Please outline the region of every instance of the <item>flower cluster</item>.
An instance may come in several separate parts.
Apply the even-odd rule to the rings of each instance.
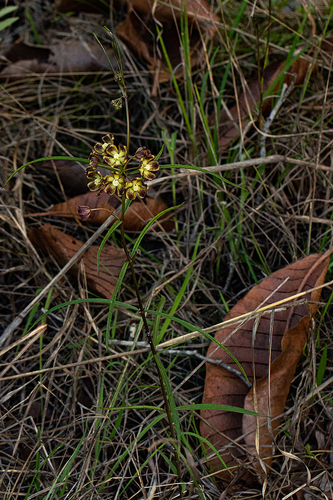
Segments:
[[[143,179],[151,180],[154,179],[159,168],[159,163],[146,147],[140,147],[132,158],[129,158],[126,146],[119,144],[117,147],[114,143],[114,136],[108,134],[102,138],[103,142],[95,145],[89,158],[90,162],[86,170],[86,174],[88,181],[88,187],[91,191],[99,193],[105,192],[111,196],[114,195],[122,196],[125,192],[126,198],[132,200],[139,198],[144,198],[147,192],[147,187]],[[139,160],[139,166],[134,168],[139,170],[141,176],[133,179],[128,177],[133,167],[129,168],[128,165],[133,158]],[[101,161],[102,165],[110,170],[110,174],[104,176],[96,169]]]

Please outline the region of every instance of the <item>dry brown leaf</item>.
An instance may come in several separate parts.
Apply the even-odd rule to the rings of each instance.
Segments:
[[[87,179],[85,169],[81,164],[75,161],[63,160],[47,160],[45,161],[36,163],[34,167],[38,172],[47,176],[56,186],[60,182],[67,196],[74,196],[86,193],[87,191]]]
[[[297,365],[307,340],[310,321],[310,316],[304,316],[297,326],[285,333],[282,340],[282,352],[278,358],[272,363],[270,371],[270,377],[266,376],[261,378],[255,385],[255,392],[252,387],[245,399],[244,408],[251,411],[255,411],[263,416],[257,418],[250,415],[243,415],[243,421],[242,432],[245,436],[246,450],[250,454],[252,459],[257,457],[255,442],[257,421],[259,428],[259,456],[266,466],[270,466],[272,461],[273,445],[273,441],[277,433],[282,417],[271,422],[271,429],[268,428],[268,415],[274,419],[280,415],[283,414],[291,383],[295,373]],[[263,472],[261,465],[259,460],[255,460],[254,465],[259,472]],[[269,467],[265,469],[269,473]]]
[[[85,193],[74,197],[64,202],[55,205],[51,208],[50,212],[58,216],[80,219],[78,211],[78,206],[87,206],[91,209],[93,209],[89,218],[89,222],[100,226],[110,215],[114,210],[120,206],[121,202],[116,196],[110,196],[103,192],[99,195],[89,191]],[[95,211],[96,208],[100,209]]]
[[[181,16],[182,4],[180,0],[168,0],[162,3],[157,3],[152,0],[134,0],[128,2],[128,11],[127,18],[117,28],[117,34],[132,50],[148,62],[150,71],[157,74],[157,81],[164,82],[170,80],[170,73],[165,60],[159,54],[154,45],[154,38],[151,34],[156,32],[153,22],[153,18],[160,22],[164,23],[162,37],[173,68],[177,68],[182,61],[180,51],[179,28],[177,24]],[[211,12],[209,7],[205,0],[188,0],[186,5],[188,21],[190,25],[191,67],[195,67],[204,53],[198,28],[202,31],[205,30],[210,39],[216,31],[215,23],[219,18]],[[175,74],[177,76],[183,74],[181,66]]]
[[[50,212],[63,217],[72,217],[79,218],[78,213],[78,206],[87,206],[92,209],[97,208],[102,209],[97,211],[93,211],[87,221],[95,224],[100,225],[109,217],[110,211],[113,212],[120,204],[119,199],[114,196],[110,196],[105,193],[101,193],[98,197],[94,192],[90,192],[77,196],[65,202],[53,206]],[[160,200],[146,197],[144,202],[138,201],[134,201],[127,210],[124,219],[124,229],[127,231],[141,231],[148,222],[155,216],[167,208],[167,205]],[[160,222],[165,231],[172,231],[174,228],[174,223],[169,213],[160,218]]]
[[[269,415],[267,397],[265,409],[263,402],[267,393],[267,382],[263,379],[267,377],[270,361],[272,377],[280,377],[284,372],[284,381],[271,381],[271,392],[274,384],[279,387],[281,392],[274,393],[274,403],[271,396],[270,414],[275,415],[282,413],[289,388],[298,360],[306,339],[310,318],[316,310],[316,304],[303,304],[285,310],[275,311],[274,316],[271,350],[270,349],[270,313],[262,315],[255,331],[255,337],[253,341],[254,320],[247,320],[237,327],[231,326],[217,331],[215,338],[225,346],[241,364],[251,384],[256,378],[257,397],[260,404],[260,414]],[[226,316],[226,321],[256,309],[263,304],[268,305],[323,284],[331,251],[323,255],[311,255],[274,273],[252,289]],[[242,408],[249,390],[240,377],[220,366],[207,362],[206,366],[207,372],[203,399],[203,403],[230,405]],[[241,414],[211,410],[203,410],[201,414],[205,420],[201,424],[201,434],[217,448],[227,445],[243,434],[243,421],[247,430],[255,429],[255,420]],[[233,368],[240,370],[224,350],[212,342],[206,354],[213,360],[219,360]],[[244,442],[242,439],[239,444],[227,449],[221,456],[228,465],[235,463],[235,458],[245,457]],[[320,290],[305,296],[306,300],[319,301]],[[267,439],[267,427],[263,427],[263,435],[271,447],[273,438]],[[246,441],[252,452],[254,433]],[[253,405],[250,393],[246,407],[253,409]],[[211,463],[212,467],[217,467],[221,464],[215,458]],[[225,480],[232,477],[221,472],[221,478]],[[274,431],[280,421],[273,425]],[[287,361],[287,367],[280,364]],[[262,387],[263,393],[257,393]],[[283,392],[279,385],[283,384]],[[288,358],[293,354],[293,359]]]
[[[168,208],[166,204],[157,198],[152,198],[146,197],[143,202],[139,201],[134,201],[127,210],[124,220],[124,229],[127,231],[141,231],[152,218]],[[170,212],[160,217],[158,220],[165,232],[170,232],[175,228],[173,217],[173,213]],[[156,222],[155,226],[155,230],[159,230],[159,227]]]
[[[162,23],[167,22],[172,22],[175,18],[178,22],[182,17],[183,7],[181,0],[168,0],[164,2],[157,3],[153,0],[131,0],[130,2],[123,0],[123,3],[131,5],[135,11],[145,16],[153,15],[155,19],[156,19]],[[213,20],[218,22],[218,16],[212,14],[210,8],[206,2],[201,0],[189,0],[186,5],[187,18],[191,23],[195,21],[202,22],[208,22],[211,24]],[[212,30],[212,34],[217,30],[211,25],[207,28]]]
[[[101,252],[99,274],[97,272],[97,258],[98,246],[93,244],[84,254],[74,266],[68,272],[76,277],[80,268],[80,262],[83,261],[87,282],[88,288],[96,293],[105,297],[111,299],[121,269],[126,259],[124,250],[110,245],[105,245]],[[57,262],[60,266],[64,266],[77,252],[83,246],[82,242],[60,231],[50,224],[46,224],[29,232],[28,236],[32,243],[41,250],[49,253]]]
[[[73,197],[80,194],[84,194],[88,191],[87,184],[88,182],[86,174],[86,166],[84,166],[77,161],[71,160],[46,160],[35,164],[34,163],[34,168],[40,173],[45,175],[58,185],[60,182],[64,190],[67,195]],[[108,169],[99,166],[99,170],[102,175],[106,175],[110,173]]]
[[[73,73],[77,72],[81,73],[94,72],[104,69],[111,70],[106,56],[97,44],[79,40],[61,41],[63,40],[54,40],[52,46],[37,46],[22,42],[12,46],[6,56],[10,63],[1,71],[0,76],[16,80],[24,78],[30,74],[35,73]],[[113,51],[106,48],[109,58],[114,61]]]

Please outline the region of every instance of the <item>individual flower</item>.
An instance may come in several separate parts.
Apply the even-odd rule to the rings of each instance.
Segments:
[[[114,195],[116,193],[120,196],[125,192],[126,184],[126,183],[125,179],[123,175],[118,173],[114,173],[111,175],[107,175],[104,177],[103,186],[103,190],[110,196]]]
[[[102,184],[103,178],[99,171],[98,171],[92,167],[88,167],[86,170],[86,174],[88,179],[91,179],[91,182],[88,183],[87,186],[90,191],[101,191]]]
[[[105,163],[112,167],[118,167],[122,166],[125,162],[127,158],[127,149],[125,145],[119,144],[118,147],[113,144],[109,144],[105,149],[103,159]]]
[[[90,216],[91,212],[91,209],[87,206],[78,206],[78,212],[82,221],[86,221]]]
[[[103,143],[98,143],[93,147],[93,151],[92,154],[94,154],[98,156],[103,154],[107,147],[111,145],[114,145],[114,136],[109,134],[107,135],[102,137]]]
[[[138,159],[145,158],[143,157],[151,156],[151,151],[144,146],[143,147],[139,147],[136,152],[135,155]]]
[[[98,165],[99,159],[100,158],[96,155],[92,153],[91,153],[89,157],[90,163],[89,161],[89,166],[94,169],[96,169]]]
[[[126,197],[131,200],[133,201],[136,197],[143,198],[144,198],[147,192],[147,187],[143,182],[142,178],[136,178],[126,183]]]
[[[88,179],[95,179],[96,176],[96,172],[98,175],[97,167],[91,166],[89,165],[86,169],[86,175]]]
[[[139,169],[141,176],[148,180],[153,180],[156,176],[154,172],[158,171],[159,169],[159,165],[158,161],[155,160],[155,156],[151,155],[149,156],[144,156],[141,160],[139,165]]]

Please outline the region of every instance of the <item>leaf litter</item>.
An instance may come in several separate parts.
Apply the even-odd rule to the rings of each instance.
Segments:
[[[264,96],[269,89],[271,93],[266,96],[262,102],[262,114],[267,115],[271,109],[272,103],[277,92],[282,82],[293,91],[303,85],[308,74],[316,73],[318,69],[318,65],[300,55],[294,63],[289,67],[286,64],[287,61],[274,61],[263,70],[262,85],[259,80],[259,74],[255,75],[249,82],[244,82],[244,89],[237,97],[237,104],[229,109],[223,109],[220,114],[219,119],[219,147],[223,150],[227,149],[231,143],[241,137],[249,124],[253,124],[257,117],[253,114],[261,100],[261,92]],[[316,62],[325,63],[331,56],[333,47],[332,43],[333,39],[329,37],[321,42],[319,53],[319,60]],[[212,125],[215,119],[212,115],[210,121]],[[310,54],[314,51],[311,48]]]
[[[94,493],[101,486],[100,495],[128,498],[149,496],[156,471],[155,494],[167,499],[174,493],[173,472],[168,460],[168,434],[155,424],[142,440],[137,431],[153,423],[147,412],[126,411],[106,416],[101,426],[102,433],[84,437],[82,449],[77,448],[86,424],[96,431],[111,394],[120,394],[117,403],[143,401],[156,407],[161,402],[151,366],[143,365],[139,355],[122,358],[132,339],[138,320],[133,311],[119,309],[108,344],[100,343],[96,332],[105,331],[107,309],[91,304],[73,310],[72,305],[47,316],[47,332],[41,339],[42,353],[37,343],[30,346],[28,356],[13,363],[16,353],[8,351],[2,356],[6,369],[12,361],[14,376],[27,375],[27,384],[15,378],[2,383],[1,390],[6,398],[2,415],[4,440],[0,444],[1,462],[7,466],[6,478],[13,487],[11,495],[30,491],[32,497],[58,484],[58,474],[75,453],[75,467],[69,472],[68,487],[82,498],[92,494],[85,490],[88,472]],[[136,265],[140,272],[140,285],[152,308],[162,307],[159,300],[165,300],[165,311],[169,312],[178,299],[177,293],[184,288],[184,268],[189,281],[176,315],[198,327],[209,327],[222,319],[225,309],[250,287],[254,278],[310,252],[305,250],[304,239],[308,237],[313,252],[322,252],[330,243],[331,184],[330,171],[330,125],[325,113],[330,109],[330,89],[325,95],[326,73],[330,60],[319,64],[318,79],[310,78],[312,94],[307,92],[305,101],[299,100],[296,93],[285,101],[271,142],[274,152],[315,163],[319,158],[329,169],[322,175],[303,166],[293,167],[280,160],[261,171],[262,184],[251,168],[241,168],[230,175],[238,187],[241,179],[250,194],[246,200],[238,188],[225,188],[207,177],[187,177],[177,184],[174,193],[164,179],[163,188],[170,204],[175,195],[188,203],[183,214],[178,214],[176,234],[158,236],[167,247],[137,257]],[[29,160],[54,153],[77,156],[95,136],[110,130],[123,135],[124,115],[113,113],[108,104],[116,90],[102,64],[96,71],[103,71],[103,80],[93,79],[88,83],[72,79],[63,80],[63,65],[58,74],[48,70],[47,78],[37,76],[7,85],[3,94],[1,175],[6,179],[13,169]],[[48,282],[53,269],[43,251],[38,259],[24,239],[32,221],[21,217],[22,213],[43,212],[63,200],[57,183],[45,181],[37,169],[18,173],[9,191],[3,191],[4,216],[1,222],[3,253],[4,323],[11,322]],[[295,425],[288,423],[289,439],[281,433],[275,437],[285,459],[274,457],[274,469],[283,472],[268,479],[270,498],[280,498],[298,488],[321,487],[323,482],[304,481],[304,464],[310,464],[311,473],[330,471],[331,429],[330,389],[324,396],[307,406]],[[155,148],[162,127],[176,136],[175,160],[180,164],[196,162],[184,128],[184,117],[179,114],[177,95],[168,83],[154,88],[162,93],[158,102],[148,94],[154,86],[140,59],[126,52],[127,77],[131,90],[130,101],[133,141],[152,141]],[[203,382],[195,355],[197,349],[206,350],[205,344],[190,343],[185,350],[178,349],[160,354],[163,363],[171,368],[173,393],[181,405],[200,401],[200,388]],[[308,331],[308,314],[297,325],[291,324],[280,345],[274,347],[270,371],[286,377],[278,403],[267,405],[268,377],[255,378],[264,396],[258,400],[264,415],[280,411],[294,367],[284,373],[284,356],[290,364],[289,340],[297,330],[294,364]],[[98,29],[104,21],[93,16],[62,16],[51,36],[42,23],[46,14],[56,24],[50,12],[38,5],[38,16],[33,17],[43,42],[40,61],[50,65],[50,41],[60,36],[74,38]],[[315,379],[315,362],[325,344],[331,351],[330,320],[326,315],[326,325],[304,364],[304,381],[297,389],[306,397]],[[193,79],[200,91],[201,77],[207,70],[211,84],[219,86],[226,55],[210,68],[210,48],[208,44],[206,63],[201,59]],[[267,429],[265,422],[259,435],[259,457],[268,469],[272,443],[277,428]],[[206,473],[198,442],[185,455],[197,481]],[[250,96],[234,120],[245,127],[258,102]],[[252,431],[248,444],[247,465],[262,475]],[[219,33],[228,37],[237,14],[226,4],[218,18],[231,25],[229,32],[219,23]],[[152,70],[158,80],[163,61],[156,44],[148,43],[148,56],[154,58]],[[246,25],[236,31],[252,53],[256,50],[247,37],[251,32],[251,10],[248,6]],[[221,491],[211,478],[202,479],[206,498],[220,498]],[[185,332],[180,324],[173,322],[165,335],[174,341]],[[254,139],[239,151],[240,159],[257,153]],[[68,235],[77,230],[77,223],[68,219],[59,222]],[[226,145],[237,139],[227,116],[220,124],[230,130]],[[133,305],[129,281],[125,281],[122,300]],[[199,146],[200,166],[207,166],[207,144]],[[217,157],[217,164],[228,162],[236,150],[232,148]],[[155,443],[162,447],[150,461],[154,467],[143,465]],[[240,60],[239,72],[245,72],[253,63],[252,56]],[[190,486],[183,496],[191,499],[193,485],[184,465],[184,477]],[[213,99],[209,86],[204,111],[211,114]],[[116,351],[119,356],[116,364],[98,356],[106,354]],[[28,24],[22,38],[37,46]],[[192,415],[184,415],[181,428],[192,429]],[[21,328],[15,332],[14,341],[26,345]],[[254,406],[254,397],[247,392],[242,398],[246,405]],[[41,483],[34,474],[42,454]],[[210,38],[209,23],[204,20],[203,39]],[[225,88],[234,97],[236,90],[235,81]],[[243,486],[237,490],[237,497],[249,497]],[[196,243],[200,250],[198,259],[190,256]],[[45,303],[41,302],[30,317],[40,314]],[[314,430],[322,436],[320,445],[313,441]],[[64,287],[63,283],[56,286],[57,297],[61,296]],[[199,121],[195,115],[194,132],[200,134]],[[74,279],[71,294],[77,297],[77,285]],[[140,28],[150,16],[140,15]],[[153,294],[157,283],[161,292],[157,299]],[[260,490],[254,486],[250,496],[260,495]],[[56,471],[48,467],[53,454]],[[75,277],[86,266],[79,262]],[[270,68],[273,72],[284,64],[279,62]],[[181,68],[175,74],[182,86]],[[41,424],[40,431],[26,416]],[[126,379],[126,389],[120,389],[119,382]],[[291,457],[297,457],[298,464],[290,466]],[[115,24],[124,20],[119,10]],[[17,33],[14,26],[15,43],[23,32]],[[287,138],[278,136],[280,126]],[[188,109],[197,111],[193,104],[187,103]],[[43,355],[51,345],[50,357]],[[313,199],[313,213],[307,211]],[[83,230],[89,232],[92,227],[88,223]],[[290,17],[286,22],[297,29]],[[158,257],[152,266],[151,254]],[[286,53],[283,45],[276,53]],[[251,373],[251,353],[247,364]],[[301,106],[296,119],[295,106]],[[249,421],[250,431],[257,423]],[[258,12],[265,22],[266,13]],[[330,306],[327,293],[323,299]],[[67,64],[70,74],[74,66]],[[326,366],[331,369],[329,355]],[[269,86],[274,82],[267,76]]]
[[[67,73],[71,74],[95,72],[103,70],[109,70],[109,64],[106,56],[94,43],[78,40],[72,40],[66,41],[54,39],[51,45],[47,46],[36,45],[20,42],[12,46],[5,56],[10,63],[0,71],[0,79],[19,80],[28,76],[40,73],[44,74],[61,73]],[[107,55],[114,60],[113,52],[109,50]]]
[[[249,455],[255,462],[255,467],[258,471],[267,472],[272,461],[273,441],[279,427],[292,380],[300,357],[307,339],[311,319],[314,315],[320,298],[321,289],[307,293],[303,298],[306,302],[289,308],[281,307],[274,311],[243,322],[238,328],[231,326],[217,331],[215,337],[239,362],[252,386],[250,390],[240,377],[222,367],[208,361],[206,365],[206,376],[203,403],[237,406],[259,413],[259,419],[250,415],[232,414],[215,410],[202,410],[201,434],[217,448],[227,446],[227,451],[221,455],[226,465],[235,465],[240,457],[245,458]],[[311,255],[275,272],[250,290],[247,295],[236,304],[226,316],[225,321],[241,316],[260,307],[276,303],[287,298],[292,298],[302,292],[323,285],[332,249],[323,255]],[[206,356],[213,361],[221,361],[235,369],[240,369],[227,353],[212,340]],[[220,461],[216,458],[210,461],[212,467],[221,467]],[[221,477],[226,480],[231,477],[225,471],[221,471]],[[233,445],[234,441],[244,435],[244,439]],[[274,419],[268,425],[268,418]]]
[[[88,206],[92,211],[88,220],[92,223],[98,225],[102,224],[116,208],[120,207],[120,200],[115,196],[110,196],[105,193],[101,193],[98,197],[95,193],[89,192],[82,195],[77,196],[65,202],[53,206],[49,212],[61,217],[75,217],[79,219],[78,210],[78,206]],[[124,226],[125,230],[133,232],[140,232],[150,220],[169,207],[165,203],[160,200],[147,197],[143,202],[138,201],[134,201],[127,210],[124,219]],[[172,231],[174,227],[174,223],[170,218],[170,214],[166,214],[159,219],[161,227],[167,231]]]
[[[99,246],[93,244],[69,271],[70,274],[77,276],[80,270],[80,262],[82,261],[87,282],[89,288],[96,293],[105,297],[111,299],[115,288],[120,271],[126,259],[124,250],[112,245],[104,245],[100,255],[100,269],[97,273],[97,257]],[[28,237],[33,244],[41,250],[50,254],[60,266],[64,266],[77,252],[83,245],[83,243],[69,235],[57,229],[50,224],[44,224],[38,228],[34,229],[28,233]]]
[[[169,0],[164,3],[155,3],[145,0],[135,0],[126,3],[128,7],[126,19],[117,26],[117,34],[130,48],[134,52],[147,61],[149,69],[160,84],[169,80],[171,76],[168,64],[164,57],[162,48],[158,47],[152,34],[155,31],[151,28],[153,20],[158,22],[161,29],[160,35],[163,39],[172,68],[176,68],[175,74],[178,78],[183,74],[180,36],[181,30],[180,23],[182,15],[181,10],[182,3],[178,0]],[[218,17],[212,13],[205,0],[189,0],[186,4],[186,11],[187,21],[190,26],[190,34],[191,70],[195,69],[204,58],[204,49],[201,42],[200,34],[206,34],[207,40],[211,39],[217,31],[216,24]]]

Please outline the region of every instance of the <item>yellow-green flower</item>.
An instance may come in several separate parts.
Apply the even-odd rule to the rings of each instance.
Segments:
[[[105,163],[112,167],[119,167],[123,165],[127,159],[127,149],[125,145],[119,144],[118,147],[113,144],[110,144],[105,148],[104,153],[103,159]]]
[[[125,192],[126,182],[124,177],[122,174],[114,173],[111,175],[107,175],[104,177],[103,186],[104,191],[110,196],[114,195],[116,193],[120,196]]]
[[[156,177],[155,172],[159,170],[159,165],[158,161],[155,160],[155,156],[151,155],[152,156],[144,156],[141,160],[139,165],[139,169],[140,173],[145,179],[152,180]]]
[[[97,191],[101,190],[101,189],[103,178],[99,171],[98,171],[93,167],[88,167],[86,170],[86,174],[88,179],[93,179],[87,185],[88,189],[91,191]]]
[[[98,155],[102,155],[105,151],[107,147],[114,144],[114,136],[109,134],[107,135],[102,137],[103,143],[98,143],[94,146],[92,154]]]
[[[143,198],[144,198],[147,192],[147,187],[143,182],[142,178],[136,178],[126,183],[126,197],[131,200],[133,201],[136,197]]]

